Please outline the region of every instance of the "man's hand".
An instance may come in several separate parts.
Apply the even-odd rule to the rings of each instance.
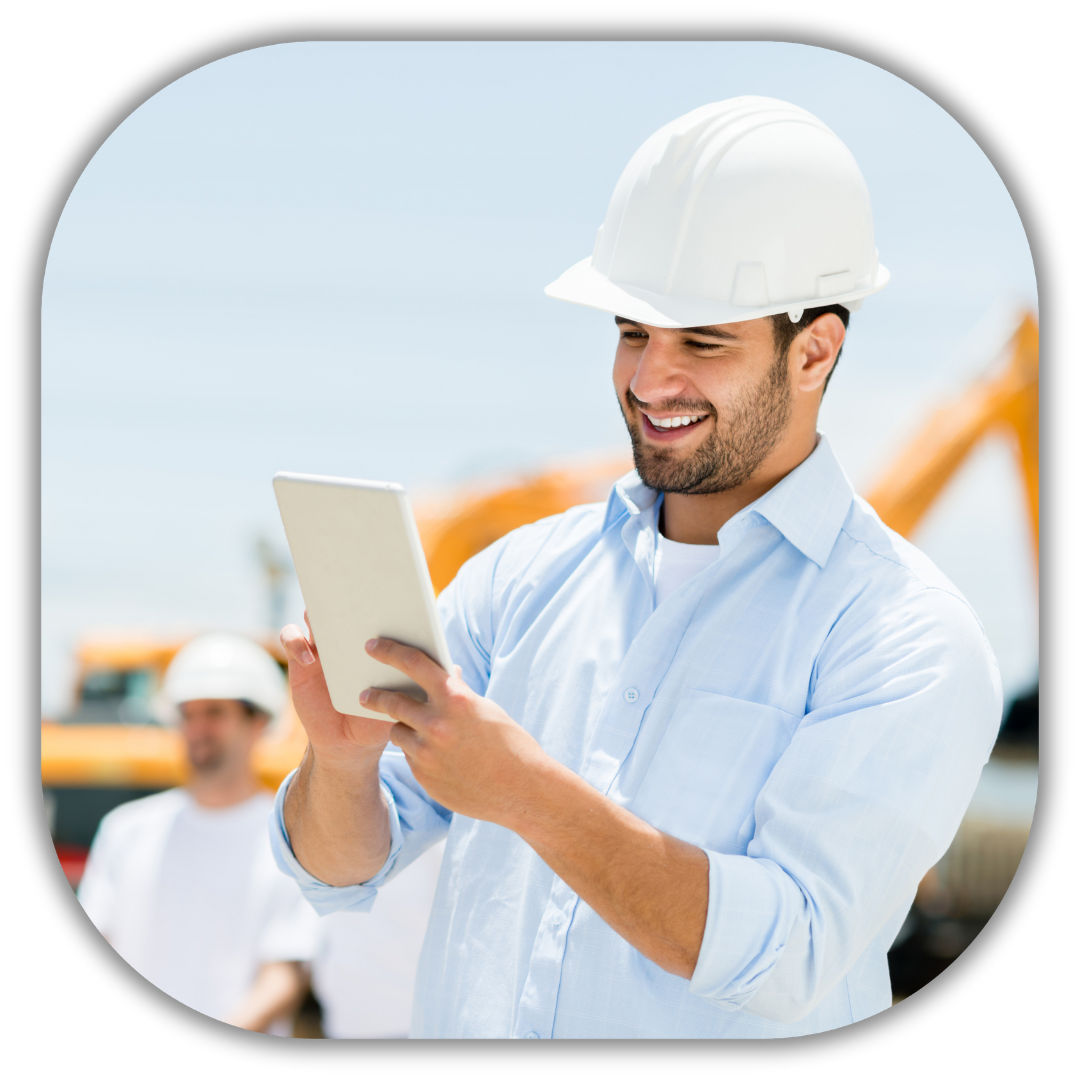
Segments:
[[[362,883],[374,875],[387,858],[391,846],[388,810],[379,787],[378,760],[389,738],[391,725],[382,721],[339,713],[332,705],[313,637],[309,640],[296,625],[288,625],[281,632],[281,641],[288,658],[290,685],[294,707],[308,735],[309,744],[297,774],[289,786],[284,803],[284,820],[294,855],[308,872],[327,884],[339,886]]]
[[[366,643],[369,654],[412,678],[429,695],[426,704],[398,692],[372,689],[361,693],[361,703],[396,720],[389,739],[405,753],[414,777],[433,798],[454,812],[502,825],[519,834],[556,873],[619,934],[663,969],[686,978],[692,977],[703,936],[708,902],[709,859],[703,850],[665,834],[615,804],[545,752],[534,739],[491,700],[478,696],[460,679],[460,671],[451,676],[420,651],[382,638]]]
[[[492,701],[474,693],[460,677],[460,668],[450,675],[421,651],[384,638],[367,642],[367,650],[372,657],[410,676],[426,693],[429,701],[422,703],[404,693],[375,689],[365,690],[360,696],[361,704],[396,721],[389,731],[389,740],[404,752],[415,778],[431,797],[451,811],[515,829],[532,808],[529,791],[552,761],[533,738]]]
[[[280,639],[288,660],[290,686],[294,708],[306,731],[312,750],[321,761],[332,762],[347,767],[355,762],[379,757],[389,738],[391,725],[385,722],[338,712],[332,705],[314,638],[305,612],[308,636],[295,624],[288,624],[281,632]]]

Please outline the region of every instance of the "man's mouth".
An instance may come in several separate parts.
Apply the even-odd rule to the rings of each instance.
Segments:
[[[640,410],[643,420],[643,427],[649,436],[667,441],[673,441],[682,436],[687,428],[693,427],[706,418],[708,414],[683,414],[662,416],[650,414]]]

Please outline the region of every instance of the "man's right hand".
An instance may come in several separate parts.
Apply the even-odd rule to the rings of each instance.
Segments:
[[[333,707],[307,616],[309,637],[296,624],[284,627],[280,640],[288,658],[290,687],[294,707],[310,741],[298,771],[288,788],[284,805],[285,823],[294,855],[308,872],[327,884],[339,886],[357,884],[369,880],[385,862],[390,850],[391,836],[387,806],[380,791],[378,765],[393,725],[389,722],[344,714]]]
[[[288,660],[290,689],[294,708],[305,729],[312,750],[320,760],[345,768],[380,754],[388,742],[392,723],[341,713],[332,704],[314,638],[305,612],[308,636],[295,624],[286,625],[281,632],[280,639]]]

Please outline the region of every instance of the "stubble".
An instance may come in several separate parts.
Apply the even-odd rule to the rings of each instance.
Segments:
[[[721,416],[710,402],[685,399],[672,399],[650,404],[659,411],[692,414],[707,413],[715,421],[708,436],[689,457],[681,457],[674,448],[649,446],[644,440],[639,425],[629,419],[644,406],[628,388],[623,413],[631,439],[636,470],[645,484],[661,492],[694,495],[714,494],[737,488],[749,480],[781,439],[790,419],[793,405],[786,350],[777,353],[773,364],[758,384],[734,399]]]

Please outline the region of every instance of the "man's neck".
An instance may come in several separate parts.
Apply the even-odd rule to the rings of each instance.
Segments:
[[[816,447],[819,437],[814,430],[809,439],[782,445],[772,452],[747,482],[729,490],[707,495],[693,495],[666,493],[661,510],[660,531],[665,538],[678,543],[701,545],[718,544],[717,535],[723,525],[742,509],[756,501],[808,457]]]
[[[186,785],[188,791],[199,806],[209,809],[221,809],[240,804],[259,792],[260,786],[252,773],[246,772],[223,776],[211,773],[193,773]]]

